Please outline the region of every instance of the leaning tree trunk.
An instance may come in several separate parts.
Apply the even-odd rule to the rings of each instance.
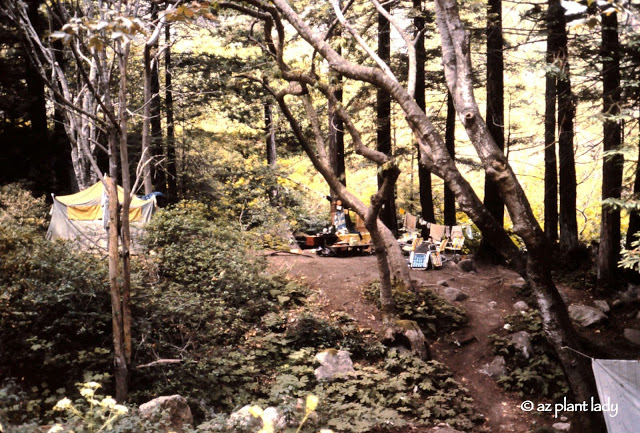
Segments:
[[[621,98],[620,75],[620,46],[618,36],[618,28],[617,13],[602,14],[602,46],[603,68],[602,72],[603,88],[603,111],[606,117],[603,126],[603,152],[619,151],[622,144],[622,127],[619,119]],[[598,251],[597,278],[600,287],[615,288],[619,260],[621,235],[620,230],[620,210],[602,205],[600,233],[600,242]],[[620,153],[603,157],[602,178],[602,200],[612,198],[617,199],[621,198],[624,158]]]
[[[464,29],[460,19],[456,0],[436,0],[436,8],[443,49],[443,62],[445,66],[445,75],[456,106],[468,135],[483,163],[485,170],[500,188],[500,192],[514,224],[514,230],[525,242],[528,252],[527,274],[538,302],[546,335],[549,341],[553,346],[566,374],[577,402],[588,401],[599,398],[588,360],[568,348],[581,348],[580,347],[563,301],[551,278],[548,240],[538,224],[522,187],[502,152],[493,140],[484,121],[480,115],[473,93],[473,78],[469,47],[469,35]],[[594,432],[604,431],[602,413],[590,413],[578,421],[585,431]]]

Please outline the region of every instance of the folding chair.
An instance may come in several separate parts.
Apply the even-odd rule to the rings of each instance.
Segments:
[[[445,249],[447,244],[447,238],[442,238],[440,245],[436,249],[431,252],[431,263],[434,269],[441,267],[444,260],[447,259],[442,255]]]
[[[453,257],[455,258],[458,253],[461,252],[464,244],[464,240],[465,240],[464,236],[457,236],[453,238],[452,238],[449,244],[445,247],[447,251],[448,250],[453,251],[454,253]]]

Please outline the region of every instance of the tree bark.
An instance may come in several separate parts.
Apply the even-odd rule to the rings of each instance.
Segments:
[[[426,106],[425,97],[425,65],[426,57],[424,36],[425,24],[424,13],[422,5],[422,0],[413,0],[413,5],[415,17],[414,22],[416,37],[415,47],[416,57],[415,101],[420,108],[424,111]],[[419,194],[422,219],[428,222],[435,223],[435,217],[432,188],[432,183],[431,172],[422,165],[418,164]],[[418,160],[420,160],[420,151],[418,148],[417,153]]]
[[[177,169],[175,132],[174,123],[173,89],[172,80],[171,43],[171,35],[170,24],[167,23],[165,29],[165,99],[166,132],[167,160],[167,194],[169,201],[176,201],[178,196],[177,189],[177,182],[178,176]]]
[[[546,74],[545,87],[545,142],[544,163],[545,167],[544,182],[545,187],[544,194],[544,225],[545,233],[552,244],[556,243],[558,239],[558,189],[556,147],[556,110],[557,88],[557,74],[549,70]],[[546,61],[548,68],[554,64],[557,51],[558,37],[554,22],[556,18],[553,8],[553,0],[549,0],[549,4],[546,17],[547,37]]]
[[[455,131],[456,113],[451,94],[447,91],[447,113],[445,133],[445,146],[452,160],[455,160]],[[444,225],[456,225],[457,223],[455,196],[446,183],[444,189]]]
[[[346,185],[345,149],[344,144],[344,125],[342,119],[337,113],[332,98],[327,103],[329,120],[328,129],[328,144],[329,162],[335,174],[343,185]],[[343,100],[343,78],[340,74],[330,73],[330,83],[335,88],[334,93],[334,97],[338,104],[342,104]],[[336,29],[335,34],[337,38],[341,38],[341,31]],[[342,52],[342,47],[338,44],[336,50],[340,55]],[[332,190],[329,195],[334,196],[334,192]]]
[[[161,106],[158,58],[157,59],[158,45],[157,41],[151,46],[152,60],[151,58],[150,83],[151,99],[150,103],[151,145],[152,155],[155,162],[152,168],[154,189],[165,194],[167,193],[165,162],[165,155],[162,131]],[[152,8],[152,20],[157,20],[157,15],[158,7],[155,3]]]
[[[621,99],[620,74],[620,45],[618,35],[618,28],[617,13],[602,14],[602,49],[603,67],[602,71],[603,89],[603,110],[605,117],[603,128],[603,152],[614,152],[620,150],[622,143],[622,127],[619,119]],[[600,242],[598,252],[597,275],[598,285],[610,289],[615,287],[618,273],[618,263],[620,252],[620,210],[608,207],[602,206],[600,233]],[[612,156],[604,156],[602,170],[602,199],[613,198],[619,199],[621,196],[624,158],[620,153]]]
[[[502,0],[488,0],[486,37],[487,35],[487,57],[486,61],[487,73],[487,80],[486,84],[487,96],[486,117],[488,130],[500,151],[504,151],[504,69],[502,23]],[[499,189],[488,174],[485,175],[484,204],[500,225],[504,225],[504,204],[500,196]],[[499,253],[483,238],[477,255],[486,260],[494,262],[500,258]]]
[[[578,246],[578,237],[576,213],[576,176],[573,139],[574,135],[575,101],[572,91],[570,76],[570,69],[565,15],[559,0],[550,0],[550,12],[553,16],[553,31],[557,36],[558,46],[554,56],[559,72],[557,81],[558,127],[559,184],[560,210],[559,216],[560,228],[560,247],[566,251],[572,250]]]
[[[378,89],[376,100],[376,126],[377,150],[389,156],[392,156],[391,133],[391,98],[388,92],[383,89]],[[390,64],[390,22],[382,15],[378,13],[378,55],[386,64]],[[398,229],[395,205],[395,191],[388,195],[380,210],[380,218],[387,227],[397,236]],[[381,188],[383,181],[382,175],[378,175],[378,187]],[[391,7],[388,3],[384,6],[387,11],[390,11]]]

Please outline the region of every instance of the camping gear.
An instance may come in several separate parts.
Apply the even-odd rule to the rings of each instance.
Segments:
[[[108,194],[102,181],[98,181],[96,184],[84,190],[74,194],[56,197],[52,193],[53,203],[51,211],[51,220],[47,234],[49,240],[60,239],[73,240],[84,249],[108,249],[108,236],[107,232],[109,215],[108,208]],[[135,253],[137,249],[137,240],[141,237],[142,228],[151,218],[157,207],[155,195],[145,201],[135,196],[131,200],[129,218],[131,225],[131,251]],[[118,186],[118,202],[122,203],[124,196],[122,188]]]

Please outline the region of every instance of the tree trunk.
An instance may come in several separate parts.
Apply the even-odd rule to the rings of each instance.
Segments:
[[[603,88],[603,111],[606,117],[603,126],[603,152],[619,151],[622,143],[622,130],[620,120],[617,118],[620,114],[621,93],[620,82],[620,47],[618,35],[618,28],[617,13],[602,14],[602,48],[603,68],[602,72]],[[620,210],[603,206],[601,215],[600,242],[598,251],[597,278],[599,286],[611,288],[615,287],[620,249],[621,236],[620,231]],[[623,172],[624,158],[620,153],[613,156],[605,155],[603,159],[602,192],[602,199],[613,198],[619,199],[621,195]]]
[[[447,96],[447,113],[445,135],[445,145],[452,160],[455,160],[455,131],[456,113],[451,94],[448,91]],[[445,182],[444,191],[444,225],[457,225],[456,207],[455,196],[449,187]]]
[[[486,117],[488,130],[500,151],[504,151],[504,69],[502,23],[502,0],[488,0],[487,21],[486,33],[487,37],[487,81],[486,85],[487,95]],[[484,203],[486,207],[500,225],[504,225],[504,204],[500,196],[499,189],[488,174],[485,175]],[[499,259],[499,253],[483,237],[478,255],[487,260],[493,262]]]
[[[265,127],[264,127],[266,138],[266,157],[267,163],[270,167],[274,167],[276,164],[276,152],[275,131],[273,125],[273,119],[271,106],[268,102],[264,104],[264,117]]]
[[[545,88],[545,142],[544,163],[545,167],[544,182],[544,223],[545,233],[552,244],[556,243],[558,239],[558,190],[556,144],[556,124],[557,74],[549,70],[546,75]],[[556,18],[553,8],[554,0],[550,0],[546,18],[547,32],[547,39],[546,62],[548,66],[553,65],[557,51],[558,36],[555,32],[555,23]]]
[[[152,155],[154,159],[153,170],[153,184],[156,190],[165,194],[167,192],[165,164],[165,155],[162,132],[160,88],[158,59],[156,57],[158,49],[157,41],[153,46],[151,51],[153,55],[151,62],[150,78],[151,102],[150,104],[151,144]],[[157,16],[157,6],[153,7],[152,19]]]
[[[118,105],[120,140],[120,159],[123,195],[121,220],[122,256],[123,267],[121,292],[122,298],[122,324],[124,352],[127,367],[131,365],[132,349],[132,338],[131,334],[132,328],[131,301],[131,271],[130,248],[131,242],[129,213],[131,198],[131,186],[129,168],[128,145],[128,135],[127,92],[127,64],[129,53],[129,46],[119,43],[119,58],[120,78],[118,100]]]
[[[333,101],[329,99],[328,104],[328,117],[329,121],[328,128],[328,145],[329,161],[334,173],[338,178],[342,184],[346,186],[345,148],[344,147],[344,125],[342,119],[337,115]],[[331,85],[335,87],[334,95],[337,102],[341,104],[343,100],[343,78],[340,74],[330,73],[330,79]],[[336,38],[341,38],[341,31],[337,30],[335,33]],[[342,49],[339,44],[335,50],[341,54]],[[332,190],[329,194],[333,197],[335,195]]]
[[[143,117],[141,142],[142,146],[143,176],[144,195],[151,194],[153,191],[152,168],[151,170],[152,158],[151,121],[152,78],[152,69],[151,65],[152,57],[151,47],[145,43],[143,56],[144,68],[143,103]]]
[[[415,15],[414,24],[417,38],[415,43],[416,59],[415,100],[418,106],[424,111],[426,106],[425,101],[425,65],[426,57],[424,35],[425,20],[422,5],[422,0],[413,0],[413,6]],[[428,222],[435,223],[435,218],[432,188],[431,172],[422,165],[418,164],[419,195],[421,208],[421,218]],[[418,161],[420,158],[420,151],[418,148]]]
[[[176,149],[174,122],[173,94],[172,79],[171,48],[171,37],[170,24],[167,23],[165,29],[165,108],[167,136],[166,138],[167,154],[167,196],[170,201],[177,201],[177,172]]]
[[[560,71],[557,83],[558,125],[559,184],[560,208],[560,246],[566,251],[574,249],[578,246],[578,237],[576,213],[576,177],[573,142],[574,134],[575,102],[571,87],[569,57],[567,43],[566,23],[563,10],[559,0],[551,0],[550,11],[554,18],[553,25],[553,31],[558,37],[557,51],[554,56]]]
[[[391,156],[392,152],[391,139],[391,98],[388,92],[382,89],[378,89],[376,100],[376,118],[377,150],[387,155]],[[390,22],[382,15],[378,13],[378,55],[386,64],[390,64]],[[380,211],[380,218],[385,225],[397,236],[398,229],[395,205],[395,193],[391,192],[386,198]],[[382,176],[378,175],[378,187],[381,188],[383,181]],[[390,12],[391,6],[387,2],[385,9]]]

